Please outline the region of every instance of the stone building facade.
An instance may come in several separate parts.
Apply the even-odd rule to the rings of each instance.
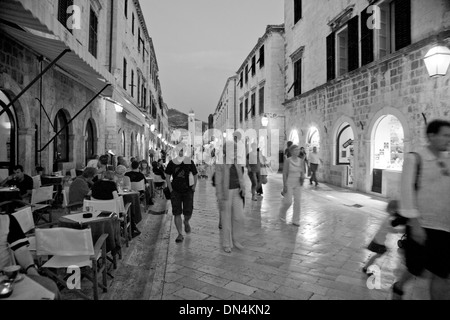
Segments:
[[[236,86],[238,79],[236,75],[232,77],[228,78],[216,109],[214,115],[214,128],[219,130],[224,133],[229,129],[233,130],[237,129],[236,107]]]
[[[150,126],[157,121],[161,111],[162,94],[157,75],[157,63],[152,42],[147,32],[138,1],[128,1],[129,16],[133,11],[136,16],[136,29],[142,32],[141,52],[133,45],[124,46],[120,14],[124,15],[124,1],[86,0],[45,0],[41,1],[23,0],[0,0],[0,25],[0,110],[1,136],[4,141],[0,141],[0,178],[5,178],[11,165],[22,164],[27,174],[34,175],[36,166],[43,166],[45,172],[83,168],[90,157],[95,154],[104,154],[109,151],[116,155],[121,155],[121,138],[125,136],[126,156],[137,156],[142,159],[147,156],[149,145],[156,140],[150,131]],[[132,98],[130,90],[123,90],[121,73],[123,52],[136,61],[135,85],[137,86],[137,70],[141,70],[138,96],[136,87]],[[42,77],[37,77],[42,71],[46,71]],[[141,54],[144,47],[144,60]]]
[[[372,1],[361,0],[343,1],[303,1],[285,0],[286,75],[285,84],[285,113],[288,120],[288,138],[308,148],[318,146],[321,160],[319,168],[319,179],[337,185],[365,192],[394,198],[398,197],[403,154],[426,142],[425,135],[426,122],[436,118],[448,119],[450,111],[450,75],[430,79],[423,59],[428,51],[438,43],[450,46],[450,5],[449,1],[431,0],[426,2],[418,0]]]

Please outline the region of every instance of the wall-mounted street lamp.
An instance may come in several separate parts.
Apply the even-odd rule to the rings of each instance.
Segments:
[[[160,139],[162,138],[162,134],[160,133],[156,136]]]
[[[123,111],[123,107],[120,105],[116,103],[113,105],[115,105],[115,109],[116,113],[122,113]]]
[[[155,124],[152,124],[150,127],[150,131],[153,132],[154,132],[156,128]]]
[[[284,119],[284,131],[285,141],[287,137],[286,134],[286,118],[284,115],[280,115],[273,113],[265,113],[261,119],[261,123],[263,127],[267,127],[269,123],[269,119],[285,118]]]
[[[425,54],[424,60],[428,73],[430,77],[445,76],[447,73],[450,63],[450,49],[445,46],[438,45],[430,49],[426,55]]]

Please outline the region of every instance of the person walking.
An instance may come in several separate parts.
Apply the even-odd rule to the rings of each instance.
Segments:
[[[300,226],[301,197],[301,187],[304,181],[304,161],[299,156],[300,148],[296,145],[292,145],[289,150],[291,156],[285,163],[283,167],[283,190],[284,198],[279,213],[279,219],[286,223],[286,214],[292,203],[292,197],[294,197],[294,203],[292,223],[296,226]]]
[[[401,205],[400,214],[408,219],[406,230],[405,257],[406,266],[409,272],[416,276],[420,276],[426,268],[432,274],[429,285],[430,299],[435,300],[450,300],[450,294],[450,199],[449,195],[450,185],[450,159],[448,155],[450,148],[450,121],[436,120],[428,124],[426,132],[429,145],[417,149],[415,154],[407,154],[405,158],[401,180]],[[393,284],[393,292],[401,296],[403,292],[403,278]]]
[[[252,146],[252,150],[247,156],[247,165],[248,175],[250,179],[251,183],[251,187],[252,199],[253,201],[257,201],[258,199],[256,195],[256,191],[259,189],[261,177],[260,179],[260,172],[261,166],[259,156],[258,157],[259,154],[257,150],[257,145],[258,144],[254,143],[250,146]]]
[[[226,145],[224,148],[224,164],[217,164],[215,169],[216,195],[219,203],[220,223],[222,231],[222,244],[224,252],[231,253],[233,247],[242,251],[243,247],[241,243],[244,226],[244,215],[245,183],[243,177],[244,169],[242,165],[237,164],[237,156],[235,151],[233,156],[226,153]],[[236,145],[232,142],[228,142],[228,150],[232,150]]]
[[[317,173],[319,165],[319,160],[320,162],[319,156],[317,151],[317,147],[313,147],[313,151],[310,154],[308,158],[310,170],[311,172],[310,183],[312,186],[313,182],[315,182],[315,186],[318,186],[317,175]]]
[[[193,200],[198,178],[198,173],[194,162],[189,158],[184,156],[184,150],[181,149],[177,158],[170,161],[165,172],[167,185],[171,194],[171,201],[175,225],[178,232],[178,236],[175,241],[180,244],[184,239],[182,231],[182,214],[184,217],[185,234],[191,233],[191,227],[189,223],[193,213]]]

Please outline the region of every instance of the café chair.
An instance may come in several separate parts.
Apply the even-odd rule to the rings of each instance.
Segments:
[[[63,202],[62,206],[65,210],[67,214],[70,214],[72,210],[76,210],[81,208],[83,206],[83,202],[76,202],[69,204],[70,203],[69,198],[69,188],[64,188],[62,191],[63,198]]]
[[[12,214],[16,219],[21,227],[23,232],[26,236],[30,244],[28,247],[29,250],[35,259],[36,250],[36,246],[35,235],[36,226],[34,222],[33,214],[30,206],[28,206],[17,210],[17,211]],[[43,228],[56,226],[58,222],[51,222],[53,223],[41,224],[40,223],[39,228]]]
[[[47,187],[42,187],[32,190],[31,202],[30,202],[33,213],[35,216],[35,223],[37,224],[41,219],[48,223],[52,223],[52,216],[51,205],[53,201],[53,186],[45,186]],[[44,218],[43,214],[48,214],[48,220]]]
[[[33,181],[33,189],[36,189],[41,187],[42,186],[41,177],[40,175],[37,175],[32,177]]]
[[[40,271],[44,273],[53,279],[59,284],[66,288],[70,283],[76,289],[81,288],[81,281],[84,277],[92,282],[93,299],[98,301],[99,295],[98,288],[103,288],[103,292],[107,292],[107,275],[106,240],[109,234],[102,234],[94,245],[90,228],[81,230],[66,228],[53,228],[51,229],[36,229],[36,252],[38,257],[51,257],[40,267]],[[80,290],[72,290],[84,299],[90,300],[89,296]],[[66,272],[73,269],[78,267],[80,272],[71,274]],[[98,274],[102,274],[102,282],[98,281]],[[76,282],[72,282],[74,276]],[[81,277],[76,278],[79,273]]]

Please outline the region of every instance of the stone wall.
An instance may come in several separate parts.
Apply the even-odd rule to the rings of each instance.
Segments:
[[[397,117],[403,126],[405,137],[405,153],[425,142],[425,124],[422,112],[429,121],[436,118],[450,119],[450,75],[432,79],[428,75],[423,59],[428,50],[435,44],[435,38],[431,37],[401,50],[383,59],[356,70],[286,102],[289,131],[295,129],[302,133],[300,140],[304,142],[309,129],[314,126],[319,129],[321,141],[321,156],[323,163],[318,171],[321,180],[339,184],[339,175],[333,168],[336,136],[339,126],[345,122],[351,124],[355,137],[355,189],[367,192],[371,192],[372,176],[373,133],[381,116],[391,114]],[[390,195],[398,193],[398,176],[389,173],[385,179],[389,179],[383,191],[383,195]]]

